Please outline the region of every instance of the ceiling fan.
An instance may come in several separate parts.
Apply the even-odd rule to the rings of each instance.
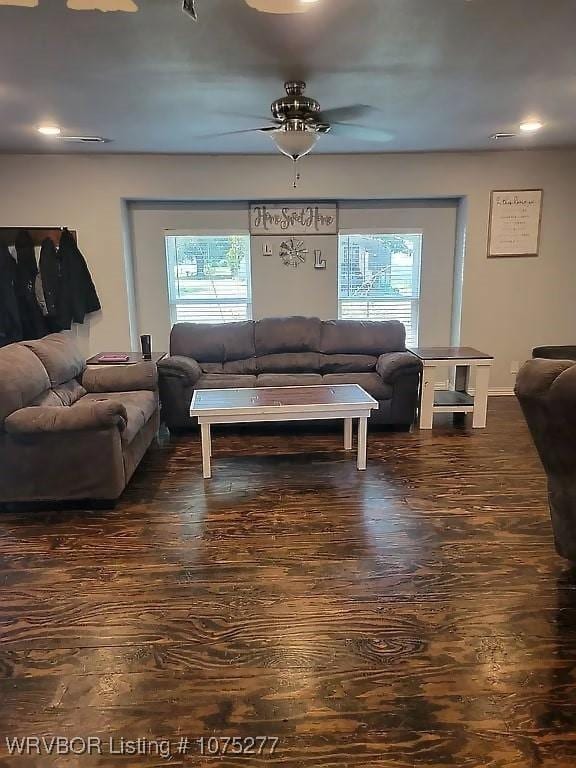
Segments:
[[[301,80],[289,80],[284,84],[286,95],[274,101],[271,105],[272,116],[270,125],[262,127],[212,134],[221,136],[255,132],[261,132],[271,137],[279,151],[296,162],[311,151],[320,137],[330,132],[362,140],[382,142],[393,139],[393,134],[387,131],[364,126],[354,122],[366,115],[378,111],[370,106],[359,104],[323,110],[317,100],[305,95],[306,83]]]

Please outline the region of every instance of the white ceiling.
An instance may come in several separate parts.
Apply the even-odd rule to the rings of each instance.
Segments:
[[[75,12],[67,9],[65,0],[41,0],[37,8],[0,7],[0,151],[254,153],[275,151],[269,137],[259,133],[214,137],[215,132],[265,126],[271,100],[282,95],[284,78],[302,77],[308,81],[308,91],[325,109],[358,103],[377,108],[361,121],[366,126],[393,132],[392,141],[329,135],[321,138],[314,152],[358,152],[484,149],[576,145],[576,0],[320,0],[307,14],[271,15],[252,10],[241,0],[196,0],[199,20],[196,24],[181,12],[181,0],[139,0],[139,13]],[[56,121],[67,134],[105,135],[114,142],[98,147],[59,144],[36,133],[35,125]],[[495,143],[488,138],[493,132],[515,130],[520,120],[539,116],[547,125],[539,135]]]

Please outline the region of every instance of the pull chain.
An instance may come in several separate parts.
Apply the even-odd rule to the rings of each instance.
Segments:
[[[298,185],[298,181],[299,183],[301,177],[299,172],[297,162],[298,164],[298,158],[294,158],[293,163],[293,172],[294,170],[293,179],[293,189],[297,189]]]

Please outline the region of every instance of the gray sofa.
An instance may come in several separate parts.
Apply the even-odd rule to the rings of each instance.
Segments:
[[[379,401],[380,409],[373,412],[372,422],[408,430],[414,421],[422,366],[420,360],[405,350],[405,327],[397,321],[368,322],[358,321],[322,321],[318,318],[284,317],[215,325],[180,323],[173,327],[170,340],[170,356],[159,363],[160,391],[163,419],[171,431],[191,428],[195,422],[189,415],[191,400],[195,389],[232,388],[357,383]]]
[[[515,391],[521,406],[548,479],[548,496],[556,549],[561,556],[576,563],[576,361],[567,359],[534,359],[525,363],[518,374]]]
[[[119,497],[160,427],[156,367],[152,362],[128,366],[87,368],[85,361],[68,333],[50,335],[40,340],[12,344],[0,349],[0,503],[30,501],[88,499],[100,500],[111,503]]]

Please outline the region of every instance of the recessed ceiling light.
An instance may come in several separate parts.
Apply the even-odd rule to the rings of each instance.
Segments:
[[[535,133],[543,128],[543,123],[539,121],[535,120],[530,120],[520,124],[520,130],[526,133]]]
[[[61,130],[60,127],[53,125],[44,125],[37,128],[38,132],[44,135],[49,136],[57,136],[61,134]]]

